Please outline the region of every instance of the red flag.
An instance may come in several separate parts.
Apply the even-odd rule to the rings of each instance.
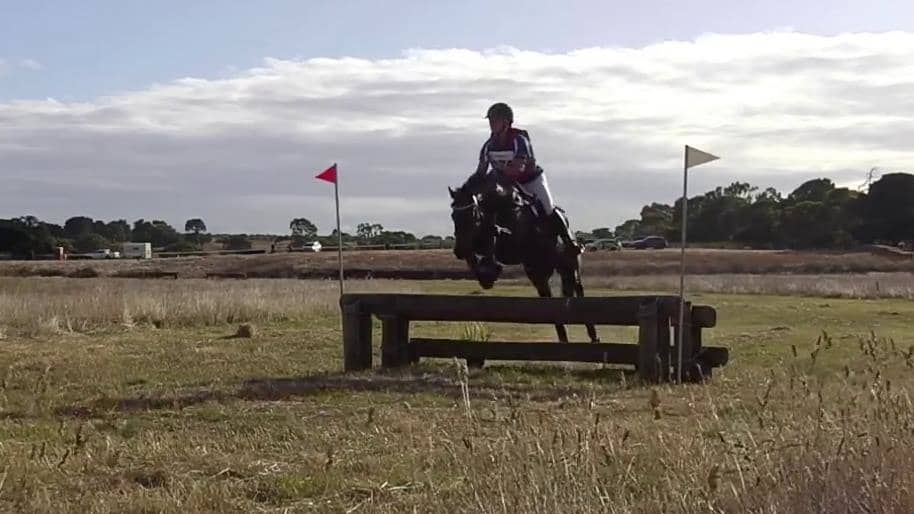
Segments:
[[[315,177],[315,178],[336,184],[337,182],[337,165],[333,163],[333,165]]]

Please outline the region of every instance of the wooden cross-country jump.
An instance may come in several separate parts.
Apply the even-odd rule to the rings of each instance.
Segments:
[[[341,299],[343,323],[344,368],[347,372],[370,369],[372,365],[372,316],[379,318],[382,325],[381,350],[381,367],[392,368],[418,362],[422,357],[467,359],[468,364],[479,366],[486,360],[591,362],[634,365],[642,379],[652,382],[676,380],[677,375],[679,298],[675,296],[635,296],[568,298],[488,297],[409,294],[344,294]],[[482,342],[410,337],[410,321],[471,322],[494,322],[536,324],[580,324],[638,326],[638,337],[636,343]],[[698,381],[710,377],[712,368],[726,364],[728,357],[727,348],[702,346],[702,330],[716,325],[716,311],[711,307],[685,303],[683,342],[683,380]]]

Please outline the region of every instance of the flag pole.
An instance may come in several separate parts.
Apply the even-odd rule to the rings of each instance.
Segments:
[[[683,177],[682,213],[681,228],[681,247],[680,258],[679,327],[677,341],[677,382],[682,383],[683,348],[685,308],[685,277],[686,267],[685,262],[687,239],[687,209],[688,197],[687,193],[688,171],[690,167],[717,160],[719,157],[686,145],[684,154]]]
[[[338,254],[339,276],[339,288],[341,297],[344,293],[344,273],[342,253],[342,237],[340,215],[339,186],[339,180],[338,176],[334,182],[335,196],[338,243]],[[336,168],[336,163],[334,163],[333,168]]]
[[[682,363],[684,324],[684,313],[685,307],[684,288],[685,266],[685,254],[687,230],[687,187],[688,165],[688,146],[686,146],[684,151],[683,182],[682,210],[681,229],[680,275],[679,308],[678,339],[676,343],[677,347],[677,383],[682,383]]]

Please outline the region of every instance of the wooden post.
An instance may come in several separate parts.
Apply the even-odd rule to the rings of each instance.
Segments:
[[[706,314],[705,310],[696,313],[694,310],[703,306],[695,306],[689,314],[692,322],[688,327],[688,337],[690,344],[689,348],[684,346],[683,350],[690,349],[689,358],[684,360],[684,367],[688,362],[688,367],[683,370],[684,381],[695,382],[701,382],[709,370],[705,370],[696,359],[702,348],[702,333],[703,323],[697,322],[705,320],[695,320],[695,314]]]
[[[372,367],[372,336],[371,317],[370,313],[363,311],[358,301],[342,304],[343,319],[344,372],[367,370]]]
[[[685,302],[685,309],[682,316],[683,324],[682,328],[678,325],[679,321],[678,312],[675,320],[676,324],[673,329],[674,334],[671,355],[673,356],[672,363],[672,376],[678,381],[681,376],[683,381],[688,381],[687,377],[695,355],[693,348],[691,302]],[[682,373],[680,374],[678,358],[679,352],[679,340],[680,330],[683,330],[682,337]]]
[[[639,353],[638,372],[641,379],[647,382],[656,382],[658,378],[658,364],[657,360],[658,354],[657,326],[658,320],[658,302],[655,300],[650,300],[641,304],[638,312],[639,328],[639,341],[638,339]]]
[[[381,350],[382,364],[382,368],[392,368],[409,364],[411,357],[409,354],[409,321],[401,316],[381,315],[382,327],[382,345]]]
[[[663,313],[657,317],[657,355],[659,363],[658,376],[658,380],[662,382],[670,382],[670,377],[671,361],[676,361],[675,354],[671,354],[671,345],[670,338],[672,317],[668,314],[668,309],[664,309]]]

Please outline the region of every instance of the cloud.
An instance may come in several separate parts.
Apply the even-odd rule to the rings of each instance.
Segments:
[[[11,73],[16,70],[37,71],[43,70],[44,66],[38,61],[31,59],[20,59],[15,62],[0,58],[0,78]]]
[[[35,60],[31,59],[21,59],[18,64],[20,68],[32,71],[39,71],[44,69],[44,66],[39,62]]]
[[[615,225],[653,201],[671,202],[679,192],[682,146],[688,143],[721,156],[721,161],[692,171],[689,190],[699,192],[736,180],[788,191],[806,179],[827,175],[840,183],[860,182],[869,168],[914,169],[908,134],[914,119],[912,33],[846,34],[829,37],[779,32],[738,35],[706,35],[691,41],[669,41],[638,48],[587,48],[564,53],[540,53],[505,47],[481,52],[459,49],[413,49],[394,59],[320,58],[305,60],[265,59],[261,66],[218,79],[185,78],[83,103],[23,100],[0,104],[0,158],[7,176],[0,197],[0,216],[31,214],[59,222],[77,213],[104,218],[164,218],[179,227],[189,217],[203,217],[214,231],[284,232],[291,217],[306,216],[328,232],[334,223],[331,187],[311,177],[334,161],[340,165],[344,225],[350,230],[362,220],[419,232],[451,232],[446,186],[459,184],[472,170],[488,128],[482,117],[488,104],[501,99],[514,105],[518,124],[528,129],[559,204],[566,208],[576,228]]]

